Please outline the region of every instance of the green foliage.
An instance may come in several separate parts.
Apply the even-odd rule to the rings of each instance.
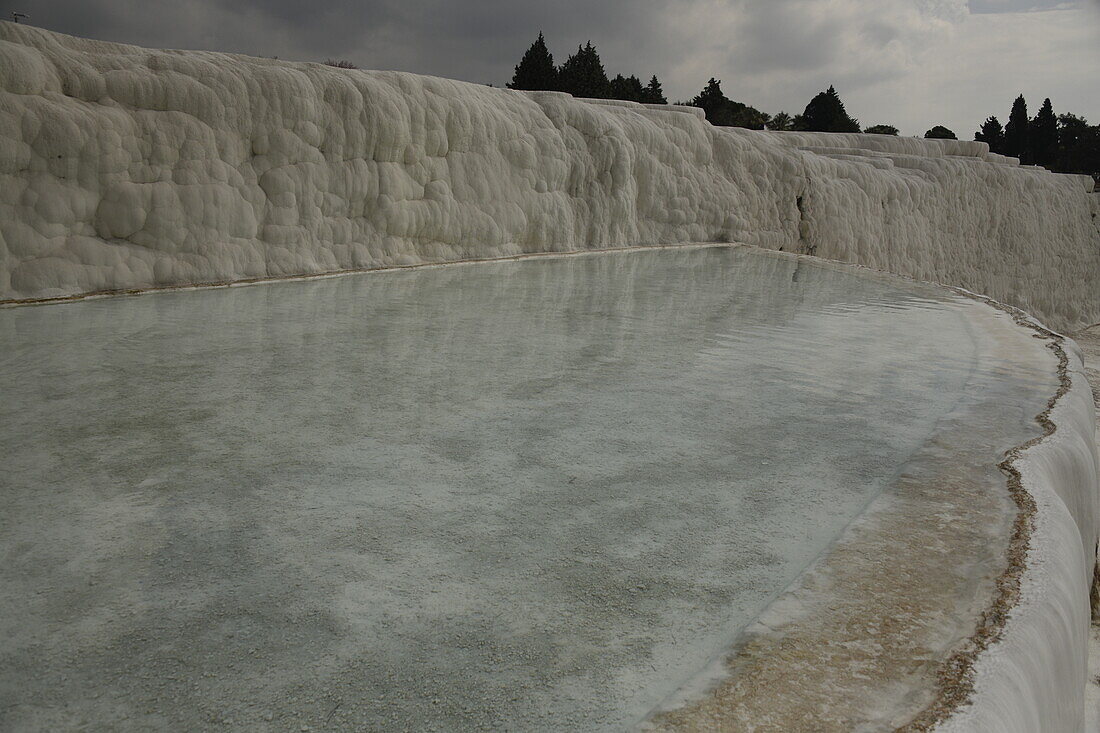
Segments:
[[[975,140],[987,143],[991,153],[1003,154],[1004,148],[1004,130],[998,118],[994,116],[989,116],[981,126],[980,130],[973,135]]]
[[[667,104],[667,100],[664,95],[662,87],[656,75],[653,75],[648,84],[643,91],[643,97],[641,101],[650,104]]]
[[[596,49],[590,41],[565,60],[561,67],[555,67],[552,55],[548,49],[542,32],[527,50],[517,66],[512,80],[507,86],[512,89],[523,90],[557,90],[567,92],[577,97],[609,98],[656,104],[668,104],[657,76],[653,75],[645,87],[636,75],[625,76],[619,73],[609,81]]]
[[[808,131],[837,132],[860,132],[860,127],[857,120],[848,115],[834,87],[830,85],[827,90],[816,95],[807,106],[802,114],[798,117],[796,129]]]
[[[692,100],[691,105],[702,108],[706,114],[708,121],[711,117],[711,110],[717,111],[730,102],[721,90],[719,81],[712,77],[709,80],[706,87]]]
[[[1070,114],[1058,115],[1058,142],[1053,171],[1091,175],[1096,181],[1100,182],[1100,125],[1090,126],[1086,119]]]
[[[1035,165],[1048,166],[1052,165],[1058,153],[1058,122],[1053,110],[1051,102],[1047,97],[1034,119],[1030,122],[1028,130],[1028,162]]]
[[[989,116],[974,135],[975,140],[987,143],[991,152],[1018,157],[1024,163],[1042,165],[1059,172],[1090,174],[1100,182],[1100,126],[1090,126],[1084,119],[1071,114],[1055,115],[1050,99],[1046,99],[1034,119],[1029,119],[1025,97],[1019,95],[1013,103],[1007,124],[1003,127],[997,117]],[[590,40],[557,69],[541,32],[517,65],[509,89],[562,90],[579,97],[612,98],[655,104],[667,104],[661,84],[655,74],[644,87],[638,77],[619,74],[609,81],[597,51]],[[722,91],[719,80],[711,78],[701,92],[687,104],[702,108],[708,121],[717,126],[736,126],[757,129],[839,132],[860,132],[858,121],[848,115],[834,87],[815,95],[802,114],[793,116],[781,111],[772,117],[746,104],[729,99]],[[928,139],[958,139],[950,129],[937,125],[924,133]],[[898,129],[892,125],[876,124],[862,131],[871,134],[898,135]],[[329,59],[323,63],[341,68],[358,68],[349,61]]]
[[[775,131],[789,131],[793,129],[793,118],[786,111],[781,111],[772,116],[767,125],[767,129]]]
[[[590,40],[559,67],[554,67],[553,58],[547,47],[542,32],[527,50],[517,66],[512,80],[507,86],[512,89],[523,90],[555,90],[564,91],[578,97],[619,99],[654,104],[668,104],[657,76],[653,75],[645,87],[636,75],[625,76],[620,74],[609,80],[596,50]]]
[[[731,126],[762,130],[771,118],[767,114],[745,104],[731,100],[725,96],[720,87],[721,81],[711,78],[704,89],[689,104],[703,109],[707,120],[714,126]]]
[[[524,54],[520,62],[515,68],[513,79],[507,86],[512,89],[523,90],[558,90],[558,72],[553,62],[553,58],[547,47],[542,32]]]
[[[323,64],[337,68],[350,69],[358,69],[358,66],[351,62],[346,60],[330,59],[332,58],[324,60]]]
[[[863,130],[864,133],[898,136],[899,132],[898,128],[887,124],[877,124],[868,127]]]
[[[1025,98],[1021,95],[1014,101],[1008,124],[1003,128],[995,116],[987,118],[973,139],[989,144],[991,152],[1019,157],[1025,163],[1045,166],[1054,172],[1090,175],[1100,184],[1100,126],[1089,125],[1087,120],[1074,114],[1055,115],[1050,99],[1045,99],[1035,118],[1028,120]]]
[[[1026,101],[1020,94],[1013,103],[1008,122],[1005,127],[1004,144],[1004,154],[1018,158],[1023,162],[1027,162],[1028,142],[1030,122],[1028,116]]]
[[[576,97],[595,98],[609,98],[611,93],[610,84],[599,56],[590,40],[584,47],[579,47],[576,53],[568,57],[559,70],[558,77],[561,90],[569,93]]]
[[[958,139],[955,133],[949,129],[941,125],[937,125],[927,131],[924,135],[924,139],[947,139],[956,140]]]
[[[625,77],[621,74],[617,74],[610,82],[610,98],[638,102],[642,102],[645,91],[639,79],[635,76]]]

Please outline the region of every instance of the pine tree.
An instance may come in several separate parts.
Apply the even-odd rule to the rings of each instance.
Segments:
[[[704,109],[707,120],[716,125],[714,119],[721,114],[730,101],[721,90],[720,81],[712,77],[702,91],[691,100],[691,105]]]
[[[1023,95],[1019,95],[1013,103],[1009,119],[1004,131],[1004,154],[1018,158],[1023,162],[1027,162],[1029,122],[1026,102]]]
[[[799,117],[800,123],[799,129],[810,131],[837,132],[860,132],[858,121],[848,115],[834,87],[831,85],[826,91],[820,93],[813,98]]]
[[[1046,98],[1035,118],[1030,122],[1028,132],[1028,154],[1029,162],[1035,165],[1050,167],[1054,162],[1057,152],[1058,133],[1057,120],[1052,107],[1051,100]]]
[[[540,30],[538,37],[524,54],[520,62],[515,68],[515,72],[511,83],[507,84],[508,88],[520,90],[556,90],[558,86],[557,71],[553,63],[553,58],[545,43],[543,35]]]
[[[704,89],[689,104],[703,109],[707,120],[713,125],[743,127],[753,129],[763,129],[771,118],[766,114],[752,107],[730,99],[724,95],[720,87],[721,81],[711,78]]]
[[[955,133],[949,129],[941,125],[937,125],[927,131],[924,135],[924,139],[949,139],[956,140],[958,139]]]
[[[638,102],[643,102],[644,89],[639,79],[633,75],[629,77],[623,77],[622,74],[617,74],[610,82],[610,98]]]
[[[894,126],[886,124],[878,124],[867,127],[863,131],[864,133],[897,136],[899,135],[899,130]]]
[[[653,75],[648,84],[643,91],[643,102],[651,104],[667,104],[667,100],[664,95],[662,87],[657,77]]]
[[[987,143],[991,153],[1003,154],[1004,148],[1004,130],[997,117],[991,116],[985,120],[980,129],[974,136],[975,140]]]
[[[569,57],[559,69],[558,78],[561,89],[576,97],[597,98],[608,98],[610,94],[610,84],[599,56],[594,47],[589,40],[584,47],[578,47],[578,51]]]

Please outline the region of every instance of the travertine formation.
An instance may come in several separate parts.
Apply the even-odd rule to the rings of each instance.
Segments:
[[[570,98],[557,92],[525,93],[397,72],[371,72],[206,52],[158,51],[73,38],[22,25],[0,22],[0,303],[59,298],[102,292],[219,283],[531,253],[695,241],[735,241],[834,259],[969,289],[1022,308],[1057,329],[1072,330],[1100,321],[1100,202],[1088,178],[1050,174],[989,153],[984,143],[859,135],[760,132],[709,126],[697,109]],[[1090,402],[1073,348],[1062,374],[1066,387],[1047,415],[1058,430],[1020,456],[1020,480],[1037,505],[1018,596],[997,642],[976,658],[973,696],[941,723],[945,730],[1028,730],[1078,727],[1087,612],[1083,599],[1095,547],[1096,463]]]
[[[861,135],[774,133],[711,127],[697,109],[577,100],[561,93],[525,93],[403,73],[363,71],[207,52],[158,51],[68,37],[27,26],[0,22],[0,300],[49,298],[92,292],[233,281],[536,252],[690,241],[738,241],[851,262],[975,290],[1024,308],[1063,329],[1100,320],[1100,241],[1090,180],[1016,166],[977,143]]]

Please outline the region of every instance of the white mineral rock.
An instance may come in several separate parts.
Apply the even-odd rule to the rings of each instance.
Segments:
[[[965,287],[1022,307],[1061,328],[1100,321],[1098,202],[1085,178],[1052,174],[988,153],[984,143],[861,135],[774,133],[711,127],[696,108],[583,101],[558,92],[525,93],[412,74],[352,70],[208,52],[160,51],[74,38],[23,25],[0,22],[0,300],[44,298],[108,290],[219,282],[535,252],[691,241],[737,241],[827,257]]]
[[[1036,509],[1018,603],[1011,610],[1001,638],[977,658],[974,669],[975,690],[970,700],[937,729],[943,733],[1032,733],[1038,731],[1084,731],[1084,698],[1089,649],[1090,611],[1088,594],[1095,566],[1098,522],[1097,489],[1100,476],[1095,439],[1096,426],[1092,393],[1084,374],[1080,349],[1071,341],[1066,341],[1068,391],[1059,398],[1049,417],[1057,430],[1024,452],[1018,465],[1024,487],[1035,501]]]

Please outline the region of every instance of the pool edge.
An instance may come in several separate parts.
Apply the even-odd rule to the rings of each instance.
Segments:
[[[1038,320],[1016,308],[954,286],[932,283],[1010,315],[1019,327],[1031,330],[1057,357],[1060,386],[1036,419],[1046,432],[1012,449],[1001,464],[1009,475],[1007,486],[1018,507],[1009,550],[1009,567],[997,582],[999,593],[970,640],[974,646],[955,653],[941,664],[941,685],[935,701],[901,730],[1069,730],[1083,727],[1083,697],[1088,631],[1088,597],[1093,573],[1096,541],[1097,457],[1092,438],[1095,432],[1091,394],[1084,376],[1080,352],[1071,339],[1046,328]],[[708,242],[531,253],[500,257],[351,270],[251,280],[92,293],[62,297],[0,302],[0,307],[54,304],[125,295],[137,295],[309,280],[421,268],[670,249],[745,247],[774,257],[810,260],[829,267],[859,270],[887,278],[926,282],[856,264],[767,249],[738,242]],[[1065,708],[1080,709],[1077,724],[1058,717]],[[1092,553],[1076,550],[1073,535]]]
[[[1008,564],[996,580],[997,593],[977,618],[977,630],[938,664],[935,699],[902,724],[888,727],[898,731],[995,731],[999,733],[1084,730],[1091,604],[1100,538],[1100,458],[1091,388],[1085,377],[1082,352],[1069,336],[1056,332],[1025,311],[963,288],[904,276],[861,265],[801,254],[762,250],[773,256],[807,259],[829,266],[855,269],[870,274],[937,286],[1009,316],[1018,328],[1031,332],[1056,357],[1057,390],[1048,398],[1046,408],[1033,418],[1044,432],[1010,449],[998,465],[1006,476],[1005,486],[1017,508],[1007,546]],[[677,699],[673,708],[656,708],[642,724],[645,729],[714,730],[715,719],[681,717],[676,723],[654,722],[671,710],[688,708],[700,699],[698,694]],[[721,660],[723,668],[742,651],[736,647]],[[723,728],[738,721],[722,720]]]
[[[1051,330],[1023,311],[957,288],[951,288],[1011,315],[1021,327],[1031,329],[1058,357],[1059,388],[1035,420],[1044,426],[1044,434],[1010,450],[1001,466],[1008,476],[1006,485],[1020,509],[1011,539],[1009,567],[998,583],[999,594],[989,611],[992,623],[980,625],[970,647],[947,659],[940,670],[947,680],[957,679],[964,685],[965,695],[940,695],[935,709],[927,710],[902,730],[979,731],[1083,730],[1089,634],[1097,539],[1097,503],[1100,485],[1092,391],[1085,377],[1082,353],[1071,338]]]

